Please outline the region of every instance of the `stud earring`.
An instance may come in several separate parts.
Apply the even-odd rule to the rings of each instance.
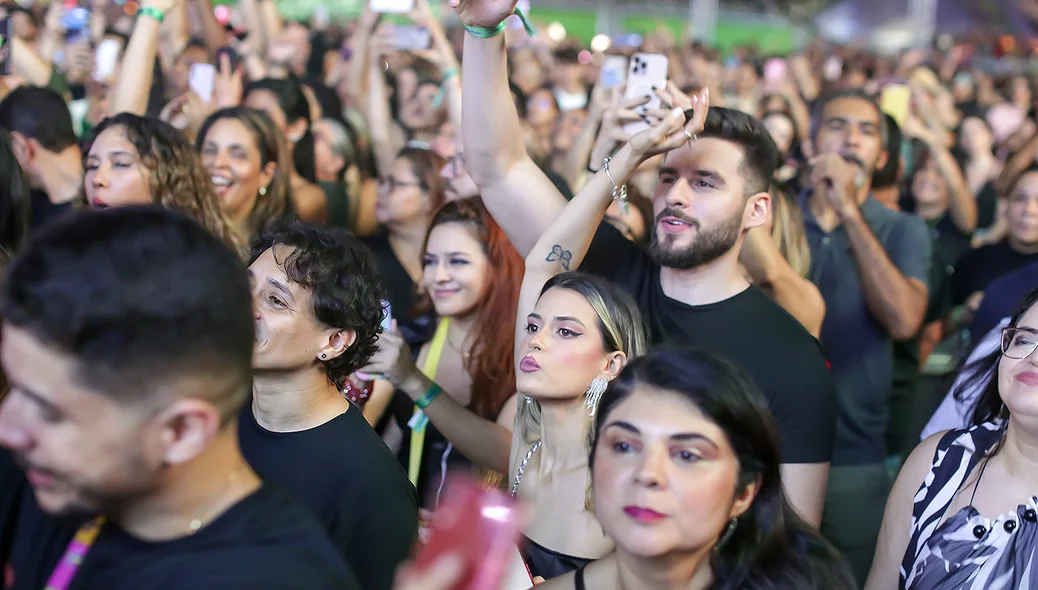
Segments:
[[[265,196],[267,193],[267,188],[265,187],[261,187],[258,192],[259,195],[261,196]]]
[[[322,353],[319,355],[320,359],[325,360],[327,359],[327,355],[326,353]]]

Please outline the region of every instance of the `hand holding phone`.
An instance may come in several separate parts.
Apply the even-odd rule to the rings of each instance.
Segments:
[[[214,82],[216,71],[215,66],[205,63],[199,63],[191,66],[189,73],[189,86],[205,103],[209,103],[213,100]]]
[[[398,25],[393,28],[393,47],[400,51],[419,51],[427,49],[431,46],[431,35],[428,29],[412,25]]]
[[[636,109],[641,114],[661,108],[661,101],[655,90],[665,88],[669,69],[669,60],[666,55],[656,54],[637,53],[632,56],[629,64],[625,94],[625,99],[630,99],[650,96],[649,101]],[[624,132],[631,136],[649,128],[649,123],[639,121],[625,124]]]
[[[115,71],[121,47],[120,41],[116,39],[104,39],[97,47],[95,54],[95,62],[93,75],[94,81],[103,82],[113,75]]]
[[[513,500],[498,490],[484,490],[468,476],[451,475],[448,482],[448,491],[433,518],[429,543],[419,548],[414,567],[420,571],[427,569],[442,556],[453,555],[459,557],[461,574],[449,590],[478,590],[503,588],[506,583],[508,589],[531,586],[533,582],[528,570],[515,582],[506,579],[514,568],[520,529],[519,516]]]
[[[410,13],[414,10],[415,0],[370,0],[370,6],[373,11],[377,13],[406,14]]]
[[[600,87],[608,89],[622,85],[626,80],[628,60],[625,56],[607,56],[600,72]]]

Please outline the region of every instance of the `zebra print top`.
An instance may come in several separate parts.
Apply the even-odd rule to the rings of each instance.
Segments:
[[[938,443],[931,468],[915,497],[909,543],[900,568],[900,589],[905,590],[959,590],[1038,589],[1038,562],[1035,558],[1038,547],[1038,527],[1036,515],[1038,496],[1032,497],[1016,509],[993,520],[986,519],[970,504],[938,526],[956,494],[988,451],[998,443],[1002,435],[1001,423],[986,423],[963,430],[950,430]]]

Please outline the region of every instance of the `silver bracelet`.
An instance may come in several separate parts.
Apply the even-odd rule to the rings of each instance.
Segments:
[[[606,173],[608,178],[613,185],[612,197],[620,206],[624,215],[627,215],[628,211],[628,199],[626,183],[618,186],[611,174],[609,166],[611,159],[610,157],[604,157],[602,165],[602,170]]]

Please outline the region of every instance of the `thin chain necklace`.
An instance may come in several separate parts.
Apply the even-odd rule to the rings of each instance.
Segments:
[[[522,460],[517,470],[511,490],[511,497],[515,497],[517,494],[519,485],[529,461],[535,452],[540,448],[542,441],[539,440],[533,444]]]

